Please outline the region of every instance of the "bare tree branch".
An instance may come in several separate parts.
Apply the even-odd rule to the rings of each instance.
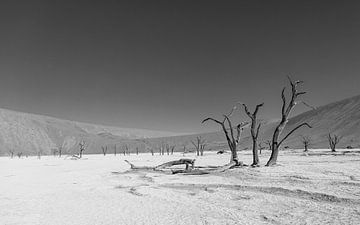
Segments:
[[[204,119],[202,122],[203,123],[210,120],[215,122],[221,125],[223,124],[223,123],[215,119],[209,117],[209,118]]]
[[[279,143],[280,146],[283,142],[284,141],[294,132],[298,129],[303,126],[308,126],[306,127],[313,128],[307,123],[303,123],[297,126],[286,135]]]

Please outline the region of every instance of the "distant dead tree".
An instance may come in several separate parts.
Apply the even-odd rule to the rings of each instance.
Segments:
[[[23,153],[22,152],[18,152],[20,153],[17,153],[18,158],[20,159]]]
[[[62,154],[63,146],[59,146],[58,148],[59,158],[61,158]]]
[[[143,145],[146,152],[147,150],[152,154],[150,155],[154,156],[154,148],[152,144],[148,139],[144,138],[138,140],[144,144],[145,145]]]
[[[261,123],[260,122],[258,126],[257,123],[257,115],[259,108],[263,106],[264,104],[264,103],[256,105],[255,109],[253,113],[250,112],[246,104],[242,103],[244,104],[242,104],[246,113],[251,120],[251,130],[250,128],[252,138],[253,146],[252,144],[253,162],[251,166],[256,167],[260,166],[259,165],[258,147],[257,142],[258,137],[261,125]]]
[[[265,144],[268,145],[269,150],[272,150],[272,144],[271,140],[267,140],[266,139]]]
[[[336,152],[336,145],[340,142],[341,138],[341,137],[335,134],[332,136],[329,132],[328,137],[329,145],[332,152]]]
[[[198,136],[195,141],[191,141],[191,142],[195,148],[197,156],[201,155],[202,157],[203,155],[203,154],[206,144],[206,140],[204,139],[200,136]]]
[[[123,146],[122,145],[123,152],[124,157],[126,154],[127,145]],[[125,146],[126,146],[126,147],[125,148]]]
[[[227,140],[228,145],[231,151],[230,165],[231,164],[233,164],[233,166],[240,166],[241,164],[238,158],[237,149],[237,145],[239,144],[241,135],[243,128],[247,123],[239,123],[236,127],[236,135],[233,128],[232,123],[229,117],[231,116],[236,107],[233,107],[233,108],[229,114],[225,115],[223,115],[224,119],[220,121],[210,117],[203,120],[202,123],[204,123],[208,121],[212,121],[220,125],[221,126]],[[226,126],[226,122],[228,126],[227,128]],[[230,131],[230,135],[228,131],[228,129]]]
[[[309,147],[310,146],[312,141],[311,138],[312,137],[306,136],[302,136],[301,139],[301,141],[304,147],[304,152],[307,152]]]
[[[174,145],[166,144],[165,147],[167,154],[167,155],[171,155],[169,154],[173,155],[174,150],[176,146],[177,145]]]
[[[79,158],[82,158],[83,153],[86,149],[87,145],[86,147],[86,142],[83,140],[79,142]]]
[[[260,142],[258,144],[259,152],[260,156],[262,152],[262,150],[265,148],[261,145],[264,143]]]
[[[304,94],[306,94],[306,92],[300,92],[296,89],[298,85],[304,83],[301,81],[292,81],[290,77],[288,75],[288,79],[290,83],[291,87],[291,98],[289,103],[287,105],[285,94],[285,90],[286,88],[284,87],[281,94],[282,100],[282,107],[281,114],[282,112],[281,120],[277,126],[276,127],[273,134],[272,141],[271,155],[266,165],[267,166],[271,166],[276,164],[278,156],[279,150],[280,145],[295,131],[303,126],[312,127],[307,123],[302,123],[297,126],[293,129],[283,138],[279,141],[279,138],[285,127],[288,121],[288,119],[292,110],[295,106],[297,103],[296,101],[298,97]]]
[[[130,152],[128,144],[125,144],[123,148],[124,150],[124,155],[130,155]]]
[[[38,150],[37,155],[39,160],[40,159],[41,159],[42,154],[42,150]]]
[[[108,150],[107,146],[101,146],[103,155],[106,156],[107,150]]]
[[[187,147],[186,149],[187,145],[188,144],[183,144],[183,155],[184,157],[187,152]]]
[[[14,150],[9,150],[10,158],[13,158],[14,156]]]
[[[55,156],[56,158],[57,152],[58,154],[58,149],[57,148],[53,148],[52,150],[54,158]]]
[[[161,143],[158,148],[159,148],[159,153],[160,155],[164,155],[165,149],[165,144],[166,143],[162,142]]]
[[[117,152],[117,147],[115,143],[114,148],[114,156],[116,156]]]
[[[167,145],[166,143],[165,148],[168,156],[170,153],[170,145],[168,144]]]
[[[136,147],[136,152],[137,156],[139,153],[139,149],[140,148]]]
[[[171,148],[171,155],[173,155],[176,145],[172,145]]]

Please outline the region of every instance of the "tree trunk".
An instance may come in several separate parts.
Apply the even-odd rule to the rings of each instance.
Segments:
[[[231,158],[230,163],[234,162],[237,166],[239,163],[237,151],[237,146],[235,145],[233,145],[229,143],[229,146],[231,150]]]
[[[277,161],[278,153],[279,151],[277,142],[275,142],[274,144],[273,142],[272,148],[271,146],[272,152],[270,158],[266,165],[266,166],[270,166],[275,165]]]
[[[259,159],[257,145],[257,140],[255,139],[253,139],[253,162],[251,166],[255,167],[259,166]]]

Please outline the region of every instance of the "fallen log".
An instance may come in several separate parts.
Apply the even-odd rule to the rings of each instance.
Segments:
[[[136,170],[162,170],[169,167],[176,165],[181,165],[185,164],[186,166],[186,170],[190,170],[194,168],[195,159],[181,159],[173,161],[172,161],[161,164],[160,165],[151,167],[152,166],[136,166],[128,161],[129,160],[123,160],[130,165],[131,169]],[[191,168],[190,166],[191,164]]]
[[[195,168],[194,167],[195,159],[180,159],[178,160],[172,161],[159,165],[154,168],[155,170],[159,170],[176,165],[180,165],[185,164],[186,166],[186,170],[189,170],[190,168],[189,166],[191,165],[191,169]]]
[[[143,166],[136,166],[128,161],[129,160],[123,160],[130,165],[131,169],[136,170],[154,170],[155,167]]]
[[[142,170],[163,171],[168,168],[177,165],[186,165],[186,169],[171,170],[172,175],[173,174],[194,175],[199,175],[208,174],[214,172],[223,172],[230,169],[237,167],[241,167],[246,166],[241,162],[232,162],[223,166],[219,166],[197,167],[194,166],[195,162],[195,159],[181,159],[173,161],[172,161],[161,164],[157,166],[136,166],[128,161],[129,160],[123,160],[130,165],[131,169],[136,170]],[[202,168],[201,170],[198,168]]]
[[[201,175],[208,174],[211,172],[209,171],[195,169],[193,170],[188,170],[184,169],[186,170],[171,170],[172,172],[172,174],[176,174],[191,175]]]

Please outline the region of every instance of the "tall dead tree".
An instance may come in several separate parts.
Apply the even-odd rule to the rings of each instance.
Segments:
[[[233,166],[237,166],[241,165],[241,164],[238,158],[237,150],[237,146],[239,143],[241,135],[243,128],[247,123],[241,123],[236,126],[236,133],[235,135],[234,129],[232,125],[232,123],[229,117],[231,116],[233,112],[236,108],[234,107],[228,115],[223,115],[224,119],[220,121],[210,117],[203,120],[202,123],[204,123],[208,121],[212,121],[220,125],[224,133],[229,147],[231,151],[230,165],[231,164],[235,165]],[[226,125],[227,122],[227,127]]]
[[[307,136],[302,136],[301,139],[301,141],[304,147],[304,152],[307,152],[309,147],[311,144],[311,137]]]
[[[79,158],[82,158],[83,153],[85,150],[87,146],[86,147],[86,142],[83,140],[79,142]]]
[[[107,150],[108,150],[107,146],[101,146],[103,155],[106,156]]]
[[[294,132],[298,129],[304,126],[311,128],[311,126],[307,123],[302,123],[297,126],[293,129],[283,138],[279,141],[280,136],[284,129],[288,121],[288,119],[292,110],[295,106],[297,103],[296,101],[298,97],[304,94],[306,94],[306,92],[302,92],[297,90],[298,85],[304,83],[301,81],[292,81],[290,77],[288,77],[291,87],[291,98],[288,104],[287,105],[285,94],[286,87],[284,87],[281,94],[282,100],[281,120],[275,129],[273,134],[272,141],[271,151],[272,151],[271,155],[266,165],[267,166],[271,166],[276,164],[278,156],[279,150],[279,148],[284,141]]]
[[[332,136],[329,132],[328,137],[329,145],[331,149],[332,152],[336,152],[336,145],[340,142],[341,138],[341,137],[335,134]]]
[[[139,149],[140,148],[136,147],[136,152],[137,156],[139,153]]]
[[[201,155],[202,156],[203,156],[203,152],[205,148],[206,144],[206,140],[204,139],[200,136],[198,136],[195,141],[191,141],[191,142],[195,148],[197,156]]]
[[[257,115],[259,108],[263,106],[265,104],[263,103],[257,105],[253,113],[250,112],[246,104],[242,104],[246,113],[251,120],[251,130],[250,128],[252,139],[253,144],[252,148],[253,158],[253,162],[251,166],[255,167],[259,166],[259,162],[258,149],[257,141],[261,125],[261,123],[260,122],[258,126],[257,123]]]
[[[117,145],[115,143],[114,148],[114,156],[116,156],[117,152]]]

